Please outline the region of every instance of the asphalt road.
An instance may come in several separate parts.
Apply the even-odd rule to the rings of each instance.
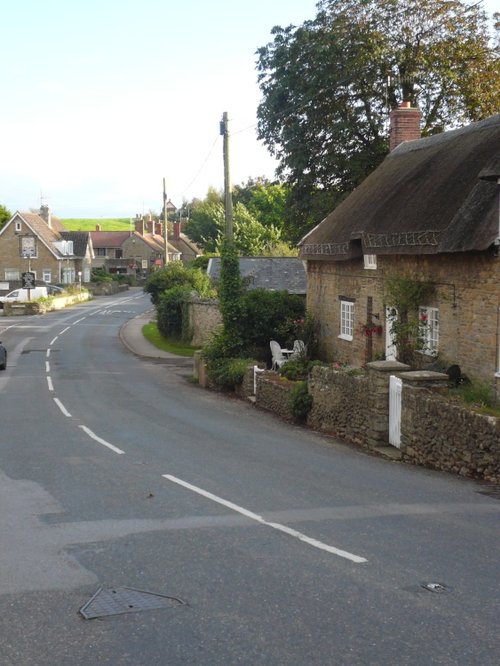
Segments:
[[[9,352],[9,367],[0,374],[0,666],[159,665],[419,665],[482,666],[499,663],[499,500],[480,492],[485,488],[474,482],[374,457],[326,437],[286,423],[246,403],[202,389],[190,381],[192,362],[181,358],[139,358],[118,337],[124,322],[151,308],[148,297],[134,289],[117,297],[103,297],[64,311],[36,317],[0,318],[1,338]],[[86,620],[79,609],[99,616]]]

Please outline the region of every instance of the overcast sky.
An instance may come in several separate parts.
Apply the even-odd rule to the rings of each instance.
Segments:
[[[223,187],[222,139],[219,135],[219,122],[224,111],[229,113],[231,140],[231,180],[236,184],[261,175],[273,178],[275,164],[256,137],[256,110],[260,96],[256,80],[256,50],[270,41],[273,25],[300,24],[316,15],[316,0],[102,0],[18,0],[1,4],[2,34],[0,41],[0,203],[13,211],[40,207],[41,196],[58,217],[134,217],[137,212],[160,211],[162,203],[162,181],[165,176],[169,198],[179,207],[183,199],[203,198],[209,186]],[[492,10],[500,0],[489,1],[485,5]]]

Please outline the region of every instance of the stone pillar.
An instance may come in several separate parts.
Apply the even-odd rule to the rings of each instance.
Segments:
[[[386,446],[389,440],[389,383],[391,375],[398,375],[406,373],[410,370],[410,366],[396,361],[375,361],[367,364],[369,393],[367,397],[368,409],[370,413],[370,423],[367,433],[367,444],[369,447]]]
[[[430,371],[410,371],[401,376],[403,383],[401,427],[401,451],[406,454],[411,456],[413,451],[413,436],[412,429],[413,423],[412,414],[412,410],[420,392],[427,392],[438,393],[445,396],[448,392],[448,387],[449,379],[448,374]]]

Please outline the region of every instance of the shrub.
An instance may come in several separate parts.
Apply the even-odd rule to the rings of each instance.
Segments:
[[[202,296],[212,296],[216,294],[206,273],[198,269],[186,267],[179,261],[172,261],[164,268],[154,272],[147,279],[144,285],[144,292],[149,293],[151,297],[152,302],[155,306],[159,304],[161,295],[167,290],[179,286],[187,287],[189,291],[195,291]]]
[[[158,329],[163,336],[181,339],[183,336],[183,328],[186,317],[184,316],[185,304],[190,292],[190,290],[184,286],[179,285],[167,290],[161,295],[157,308],[157,323]]]
[[[293,388],[290,395],[290,406],[291,412],[295,419],[301,421],[305,420],[312,407],[313,399],[311,395],[309,394],[308,389],[307,381],[299,381]]]
[[[243,358],[217,358],[207,362],[207,376],[212,383],[219,388],[225,390],[232,390],[243,382],[244,375],[249,365],[253,365],[257,362],[253,359]]]
[[[263,289],[255,289],[244,293],[241,298],[242,304],[242,318],[240,324],[241,334],[244,345],[248,348],[261,347],[268,349],[270,340],[278,338],[281,343],[287,343],[290,338],[293,343],[294,321],[303,318],[305,314],[305,303],[301,297],[284,291],[267,291]]]
[[[292,381],[303,380],[307,379],[313,367],[319,365],[325,365],[320,361],[310,361],[303,355],[301,355],[295,359],[291,359],[281,366],[278,371],[280,375]]]

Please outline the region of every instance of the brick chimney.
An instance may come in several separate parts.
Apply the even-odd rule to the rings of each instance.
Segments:
[[[101,225],[97,224],[96,225],[95,230],[96,232],[100,232],[101,230]]]
[[[180,238],[180,234],[182,230],[182,222],[179,220],[173,222],[173,239],[178,239]]]
[[[135,230],[139,235],[144,236],[144,221],[142,217],[137,216],[135,220]]]
[[[149,234],[153,234],[154,232],[154,221],[153,223],[152,219],[148,219],[146,223],[146,227],[147,231]]]
[[[162,222],[156,220],[154,228],[155,230],[154,232],[156,235],[163,236],[163,226]]]
[[[51,227],[51,213],[50,209],[48,205],[41,205],[39,215],[47,224],[50,229]]]
[[[411,102],[407,101],[403,101],[398,108],[391,111],[390,116],[389,145],[390,151],[394,150],[400,143],[421,138],[420,126],[420,122],[422,115],[421,111],[415,107],[411,107]]]

